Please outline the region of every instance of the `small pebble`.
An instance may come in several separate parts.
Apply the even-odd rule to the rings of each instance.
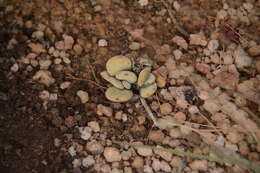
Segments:
[[[223,63],[227,65],[229,64],[233,64],[234,60],[232,56],[230,54],[226,54],[223,56],[223,60],[224,62]]]
[[[39,95],[39,98],[46,101],[47,100],[49,100],[50,94],[47,90],[43,90],[45,91],[41,91]]]
[[[135,168],[139,169],[137,168],[143,168],[144,165],[144,161],[142,157],[138,156],[136,156],[133,161],[132,163],[132,167]]]
[[[67,127],[70,128],[76,125],[77,123],[77,121],[74,116],[68,116],[67,119],[66,117],[64,122]]]
[[[40,82],[41,83],[47,85],[45,86],[49,86],[55,82],[55,80],[52,76],[50,71],[43,70],[39,70],[33,77],[32,79]]]
[[[93,165],[94,163],[95,165],[95,160],[93,156],[92,155],[88,155],[85,159],[84,157],[82,161],[82,167],[83,165],[86,169],[87,168]]]
[[[186,50],[188,48],[188,44],[185,39],[179,36],[174,36],[172,40],[173,42],[182,48]]]
[[[32,60],[31,58],[30,63],[33,67],[37,67],[39,64],[37,60],[33,59]]]
[[[160,105],[160,110],[162,114],[166,115],[172,112],[172,107],[170,103],[164,103]]]
[[[75,146],[71,146],[70,148],[69,146],[68,152],[72,157],[76,156],[76,151],[74,147]]]
[[[46,52],[46,51],[43,46],[42,44],[38,43],[30,43],[28,46],[33,50],[31,51],[37,54],[43,53]]]
[[[77,45],[74,45],[73,49],[77,55],[80,55],[82,53],[83,49],[79,44],[75,44]]]
[[[183,54],[179,49],[178,49],[173,52],[173,53],[176,60],[180,60]]]
[[[30,65],[28,65],[26,69],[27,71],[31,72],[33,69],[34,68]]]
[[[172,153],[166,151],[158,150],[156,150],[155,148],[154,153],[157,154],[162,158],[167,161],[171,161],[172,159]]]
[[[165,172],[169,172],[170,173],[171,172],[171,168],[169,164],[165,161],[161,161],[160,164],[160,169]]]
[[[12,65],[10,69],[12,72],[17,72],[19,69],[19,65],[16,63]]]
[[[208,162],[205,160],[197,160],[193,161],[190,163],[189,164],[190,167],[194,170],[207,171],[208,167]]]
[[[154,171],[158,172],[160,169],[160,163],[159,159],[157,159],[153,158],[152,161],[152,166],[154,170]]]
[[[74,168],[76,168],[80,167],[82,163],[80,159],[74,159],[72,162]]]
[[[56,101],[58,98],[58,94],[56,93],[51,93],[49,99],[51,101]]]
[[[96,141],[93,140],[93,141],[88,142],[86,145],[86,147],[87,151],[88,151],[92,154],[97,155],[95,154],[100,154],[104,151],[104,147],[103,146],[100,142]]]
[[[122,114],[122,121],[125,122],[127,121],[127,114],[123,113],[125,114]]]
[[[99,115],[104,115],[110,117],[113,115],[113,109],[107,106],[106,106],[99,104],[97,107],[97,112],[95,112]]]
[[[31,53],[27,54],[26,58],[31,59],[35,59],[37,56],[38,55],[34,53]]]
[[[92,131],[90,127],[79,127],[79,131],[81,135],[81,137],[83,140],[87,140],[91,137],[92,133],[91,134]]]
[[[55,57],[59,57],[60,56],[60,52],[57,50],[56,49],[53,53],[54,58]]]
[[[54,141],[54,146],[56,147],[60,147],[61,143],[61,140],[57,138],[55,138]]]
[[[146,117],[141,115],[142,116],[139,116],[137,117],[139,125],[141,125],[145,123]]]
[[[71,82],[67,81],[66,81],[62,83],[61,82],[60,87],[61,89],[65,89],[69,87],[71,84]]]
[[[42,69],[47,70],[52,63],[52,61],[50,60],[39,60],[40,69]]]
[[[61,64],[62,60],[59,58],[55,58],[54,60],[54,64]]]
[[[206,46],[207,44],[207,42],[202,35],[198,34],[190,34],[190,43],[191,45],[195,45]]]
[[[141,5],[139,6],[147,6],[149,2],[148,0],[140,0],[137,2]]]
[[[164,133],[160,130],[154,130],[150,131],[148,138],[150,140],[154,142],[159,143],[163,141],[164,137]]]
[[[52,53],[56,50],[55,49],[53,46],[49,48],[48,53],[50,54],[54,54]]]
[[[148,165],[144,165],[143,171],[145,172],[143,173],[154,173],[153,170],[153,168]]]
[[[173,4],[174,9],[177,11],[179,11],[179,10],[181,7],[179,3],[177,2],[179,1],[174,1]]]
[[[133,171],[131,167],[124,167],[124,173],[133,173]]]
[[[137,42],[132,42],[129,46],[130,49],[133,50],[139,50],[141,46],[141,44]]]
[[[214,99],[208,99],[204,102],[203,107],[203,108],[212,114],[213,114],[213,115],[221,109],[221,107],[218,102]]]
[[[72,49],[72,47],[74,43],[74,41],[73,37],[72,37],[68,35],[63,35],[64,43],[64,49],[67,50]]]
[[[104,151],[104,156],[107,162],[114,162],[121,161],[121,155],[118,149],[113,147],[106,147]]]
[[[32,33],[32,37],[34,38],[39,39],[43,38],[44,34],[42,31],[36,31]]]
[[[98,46],[101,47],[106,47],[108,44],[106,40],[104,39],[100,39],[98,42]]]
[[[234,52],[233,56],[235,60],[236,66],[239,68],[247,67],[251,66],[252,62],[253,62],[251,57],[247,55],[247,54],[241,46],[238,46],[236,50]]]
[[[214,52],[218,49],[219,45],[219,44],[218,40],[210,40],[208,44],[208,48],[210,52]]]
[[[77,95],[80,99],[82,104],[84,104],[89,101],[89,97],[88,93],[82,90],[78,90],[80,91],[77,91]]]
[[[191,106],[190,106],[188,110],[190,112],[188,113],[195,114],[199,112],[199,111],[198,107],[193,105]]]
[[[254,46],[250,48],[249,47],[249,51],[248,49],[250,55],[252,56],[256,56],[260,55],[260,45],[256,45],[258,46]]]
[[[242,135],[238,132],[234,130],[232,130],[227,134],[226,138],[231,142],[235,144],[239,143],[242,139],[243,141],[243,135]]]
[[[91,131],[98,132],[100,131],[100,127],[98,122],[94,121],[90,121],[92,122],[88,122],[88,126],[93,130]]]
[[[71,60],[67,57],[62,57],[63,62],[67,64],[70,64],[71,62]]]
[[[137,153],[141,155],[142,156],[147,157],[148,156],[152,156],[153,152],[152,149],[148,148],[138,147],[137,149]]]
[[[115,119],[120,120],[122,119],[123,112],[121,111],[117,112],[115,114]]]
[[[123,160],[129,160],[130,157],[131,159],[132,154],[131,150],[127,150],[129,151],[123,151],[121,154]]]
[[[174,117],[177,121],[182,122],[186,120],[186,115],[182,112],[177,112],[175,115],[174,113]]]
[[[59,41],[55,43],[55,48],[59,50],[64,50],[64,42],[63,41]]]
[[[110,165],[106,164],[103,164],[100,169],[102,173],[110,173],[111,172],[111,168]]]

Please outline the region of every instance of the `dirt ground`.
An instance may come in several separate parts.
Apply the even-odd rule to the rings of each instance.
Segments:
[[[149,149],[136,149],[129,144],[137,142],[154,146],[161,146],[193,153],[209,155],[209,146],[215,145],[228,152],[260,165],[260,131],[259,127],[260,103],[260,0],[238,0],[234,1],[220,0],[73,0],[0,0],[0,173],[89,173],[93,172],[108,173],[129,173],[133,172],[142,173],[176,172],[199,173],[231,173],[255,172],[246,168],[241,164],[223,164],[211,161],[179,156],[166,152],[162,152]],[[153,71],[157,77],[158,90],[153,96],[146,99],[148,105],[156,117],[174,119],[175,124],[174,128],[163,128],[154,124],[138,98],[125,103],[113,103],[105,98],[105,88],[110,85],[99,75],[105,68],[107,60],[116,55],[124,55],[137,60],[141,57],[148,57],[154,60]]]

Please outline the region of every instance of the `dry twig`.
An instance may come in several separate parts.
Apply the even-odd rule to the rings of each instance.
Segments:
[[[96,76],[95,71],[93,67],[92,65],[91,67],[91,65],[88,58],[85,59],[87,59],[88,67],[89,67],[96,82],[99,83],[100,82],[98,78]]]
[[[140,97],[140,100],[145,109],[149,116],[157,127],[157,120],[155,116],[153,114],[150,108],[147,104],[146,100],[144,98]]]
[[[80,81],[84,81],[96,86],[103,89],[106,89],[108,87],[105,87],[94,81],[86,79],[78,78],[73,76],[69,74],[67,76],[68,79]]]

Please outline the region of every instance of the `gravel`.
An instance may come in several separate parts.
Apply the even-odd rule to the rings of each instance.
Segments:
[[[207,44],[207,42],[204,37],[200,34],[190,34],[190,39],[189,37],[190,41],[190,44],[193,45],[206,46]]]
[[[79,131],[81,136],[80,136],[83,140],[87,140],[91,137],[92,133],[92,131],[90,127],[79,127]]]
[[[179,36],[174,36],[172,39],[173,42],[179,46],[184,49],[187,49],[188,48],[188,44],[185,39]]]
[[[138,156],[137,156],[133,159],[132,166],[133,167],[138,169],[139,168],[143,168],[144,164],[144,159],[142,157]]]
[[[12,65],[10,69],[11,71],[15,73],[18,72],[19,68],[19,65],[16,63]]]
[[[104,149],[104,153],[103,153],[105,158],[107,162],[116,162],[121,160],[122,158],[120,153],[118,149],[113,147],[107,147]]]
[[[234,55],[233,55],[235,60],[236,66],[239,68],[247,67],[251,65],[252,63],[252,58],[248,56],[246,52],[244,51],[242,47],[238,46],[236,50],[234,51]]]
[[[82,166],[86,167],[87,168],[93,165],[94,163],[95,165],[95,160],[93,156],[91,155],[90,155],[85,158],[83,158],[82,162]]]
[[[148,136],[148,139],[154,142],[158,143],[162,142],[165,136],[163,132],[160,130],[154,130],[150,131],[150,132]]]
[[[100,104],[98,105],[97,106],[97,114],[100,115],[104,115],[110,117],[113,115],[113,109],[107,106],[105,106]]]
[[[52,76],[51,72],[49,71],[43,70],[39,70],[33,77],[32,79],[36,81],[40,81],[38,82],[41,83],[47,86],[49,86],[53,84],[54,82],[55,84],[55,80]]]
[[[171,169],[170,165],[165,161],[161,161],[160,164],[160,169],[165,172],[172,172]]]
[[[76,151],[74,147],[72,145],[70,148],[69,146],[68,152],[72,157],[76,156]]]
[[[88,142],[86,145],[86,150],[90,152],[90,153],[95,155],[103,153],[104,149],[104,147],[100,142],[92,140],[93,141]]]
[[[60,84],[60,88],[63,90],[69,88],[69,87],[71,84],[71,82],[67,81],[64,82]]]
[[[0,17],[5,17],[0,38],[5,46],[0,49],[0,66],[2,70],[0,99],[4,104],[3,109],[5,116],[0,116],[1,122],[0,131],[13,134],[12,138],[26,146],[30,137],[34,150],[27,147],[15,152],[22,157],[26,154],[36,162],[29,162],[25,158],[21,164],[12,159],[12,143],[7,141],[2,144],[5,151],[4,167],[10,167],[10,171],[33,169],[37,172],[41,172],[38,162],[48,167],[47,173],[59,169],[61,173],[102,172],[124,173],[139,172],[151,173],[170,172],[185,172],[189,173],[208,172],[216,173],[231,172],[246,172],[238,166],[226,164],[220,165],[215,162],[190,158],[182,158],[165,151],[132,146],[127,143],[161,146],[207,155],[206,149],[199,147],[191,147],[187,144],[196,144],[201,145],[205,143],[219,147],[225,151],[231,151],[244,158],[258,163],[260,148],[250,135],[259,136],[259,126],[250,114],[259,112],[260,88],[260,46],[256,30],[258,22],[257,9],[258,2],[234,3],[225,3],[216,10],[212,3],[206,1],[201,4],[194,1],[192,7],[186,1],[166,1],[162,3],[146,0],[140,0],[130,3],[100,0],[93,0],[88,3],[78,2],[72,3],[62,0],[52,6],[51,16],[45,15],[42,10],[35,11],[34,7],[40,6],[44,9],[48,9],[45,3],[33,1],[15,4],[6,0],[6,7],[0,13]],[[142,68],[138,61],[140,57],[153,59],[152,73],[156,76],[157,91],[155,95],[146,99],[148,105],[158,120],[156,128],[138,99],[122,104],[109,102],[104,96],[103,87],[110,87],[98,75],[105,66],[106,59],[116,55],[125,55],[133,60],[133,67]],[[219,129],[218,133],[212,132],[211,123]],[[45,155],[57,154],[58,159],[50,157],[43,159]],[[9,114],[23,116],[20,118],[10,118]],[[212,16],[204,18],[213,10]],[[28,18],[33,13],[35,20]],[[200,113],[206,116],[208,120],[203,119]],[[173,128],[171,123],[180,124]],[[203,4],[203,8],[193,8]],[[49,148],[50,136],[53,140]],[[60,20],[66,15],[66,21]],[[250,113],[242,109],[249,108]],[[76,78],[66,78],[70,75]]]
[[[88,122],[88,126],[92,129],[93,132],[99,132],[100,130],[100,128],[99,123],[95,121],[90,121],[92,122]]]
[[[206,171],[208,170],[208,164],[206,160],[194,160],[196,161],[192,161],[189,165],[191,168],[191,169],[195,170]]]
[[[84,104],[88,102],[89,100],[89,96],[87,92],[82,90],[78,90],[80,91],[77,91],[77,95],[80,99],[82,104]]]
[[[134,50],[139,50],[141,46],[141,44],[137,42],[133,42],[129,45],[129,49]]]
[[[154,153],[158,155],[163,159],[166,161],[170,162],[172,159],[172,153],[160,150],[154,150]]]
[[[164,103],[160,105],[160,112],[165,115],[170,114],[171,113],[173,109],[171,104],[167,103]]]
[[[108,42],[104,39],[100,39],[98,42],[98,46],[100,47],[104,47],[108,46]]]
[[[142,156],[147,157],[148,156],[152,156],[153,152],[152,149],[148,148],[146,148],[138,147],[137,149],[137,153]]]

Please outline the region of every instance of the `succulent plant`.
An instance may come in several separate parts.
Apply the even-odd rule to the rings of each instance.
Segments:
[[[106,90],[105,94],[106,98],[111,101],[116,102],[125,102],[129,100],[133,97],[133,92],[131,90],[123,89],[119,89],[115,87],[110,87]]]
[[[107,71],[111,76],[115,76],[116,73],[120,71],[126,70],[130,70],[132,66],[132,62],[131,61],[128,57],[119,55],[120,56],[115,56],[111,58],[107,61],[106,66]]]
[[[157,88],[156,79],[155,75],[151,73],[152,63],[151,59],[147,59],[140,58],[140,62],[143,66],[143,68],[138,75],[132,70],[134,65],[130,58],[125,56],[119,55],[111,58],[107,61],[106,66],[106,71],[101,72],[100,75],[107,81],[114,86],[112,86],[107,89],[105,95],[108,100],[115,102],[125,102],[130,101],[134,94],[132,90],[137,89],[141,97],[146,98],[152,96],[156,92]]]

